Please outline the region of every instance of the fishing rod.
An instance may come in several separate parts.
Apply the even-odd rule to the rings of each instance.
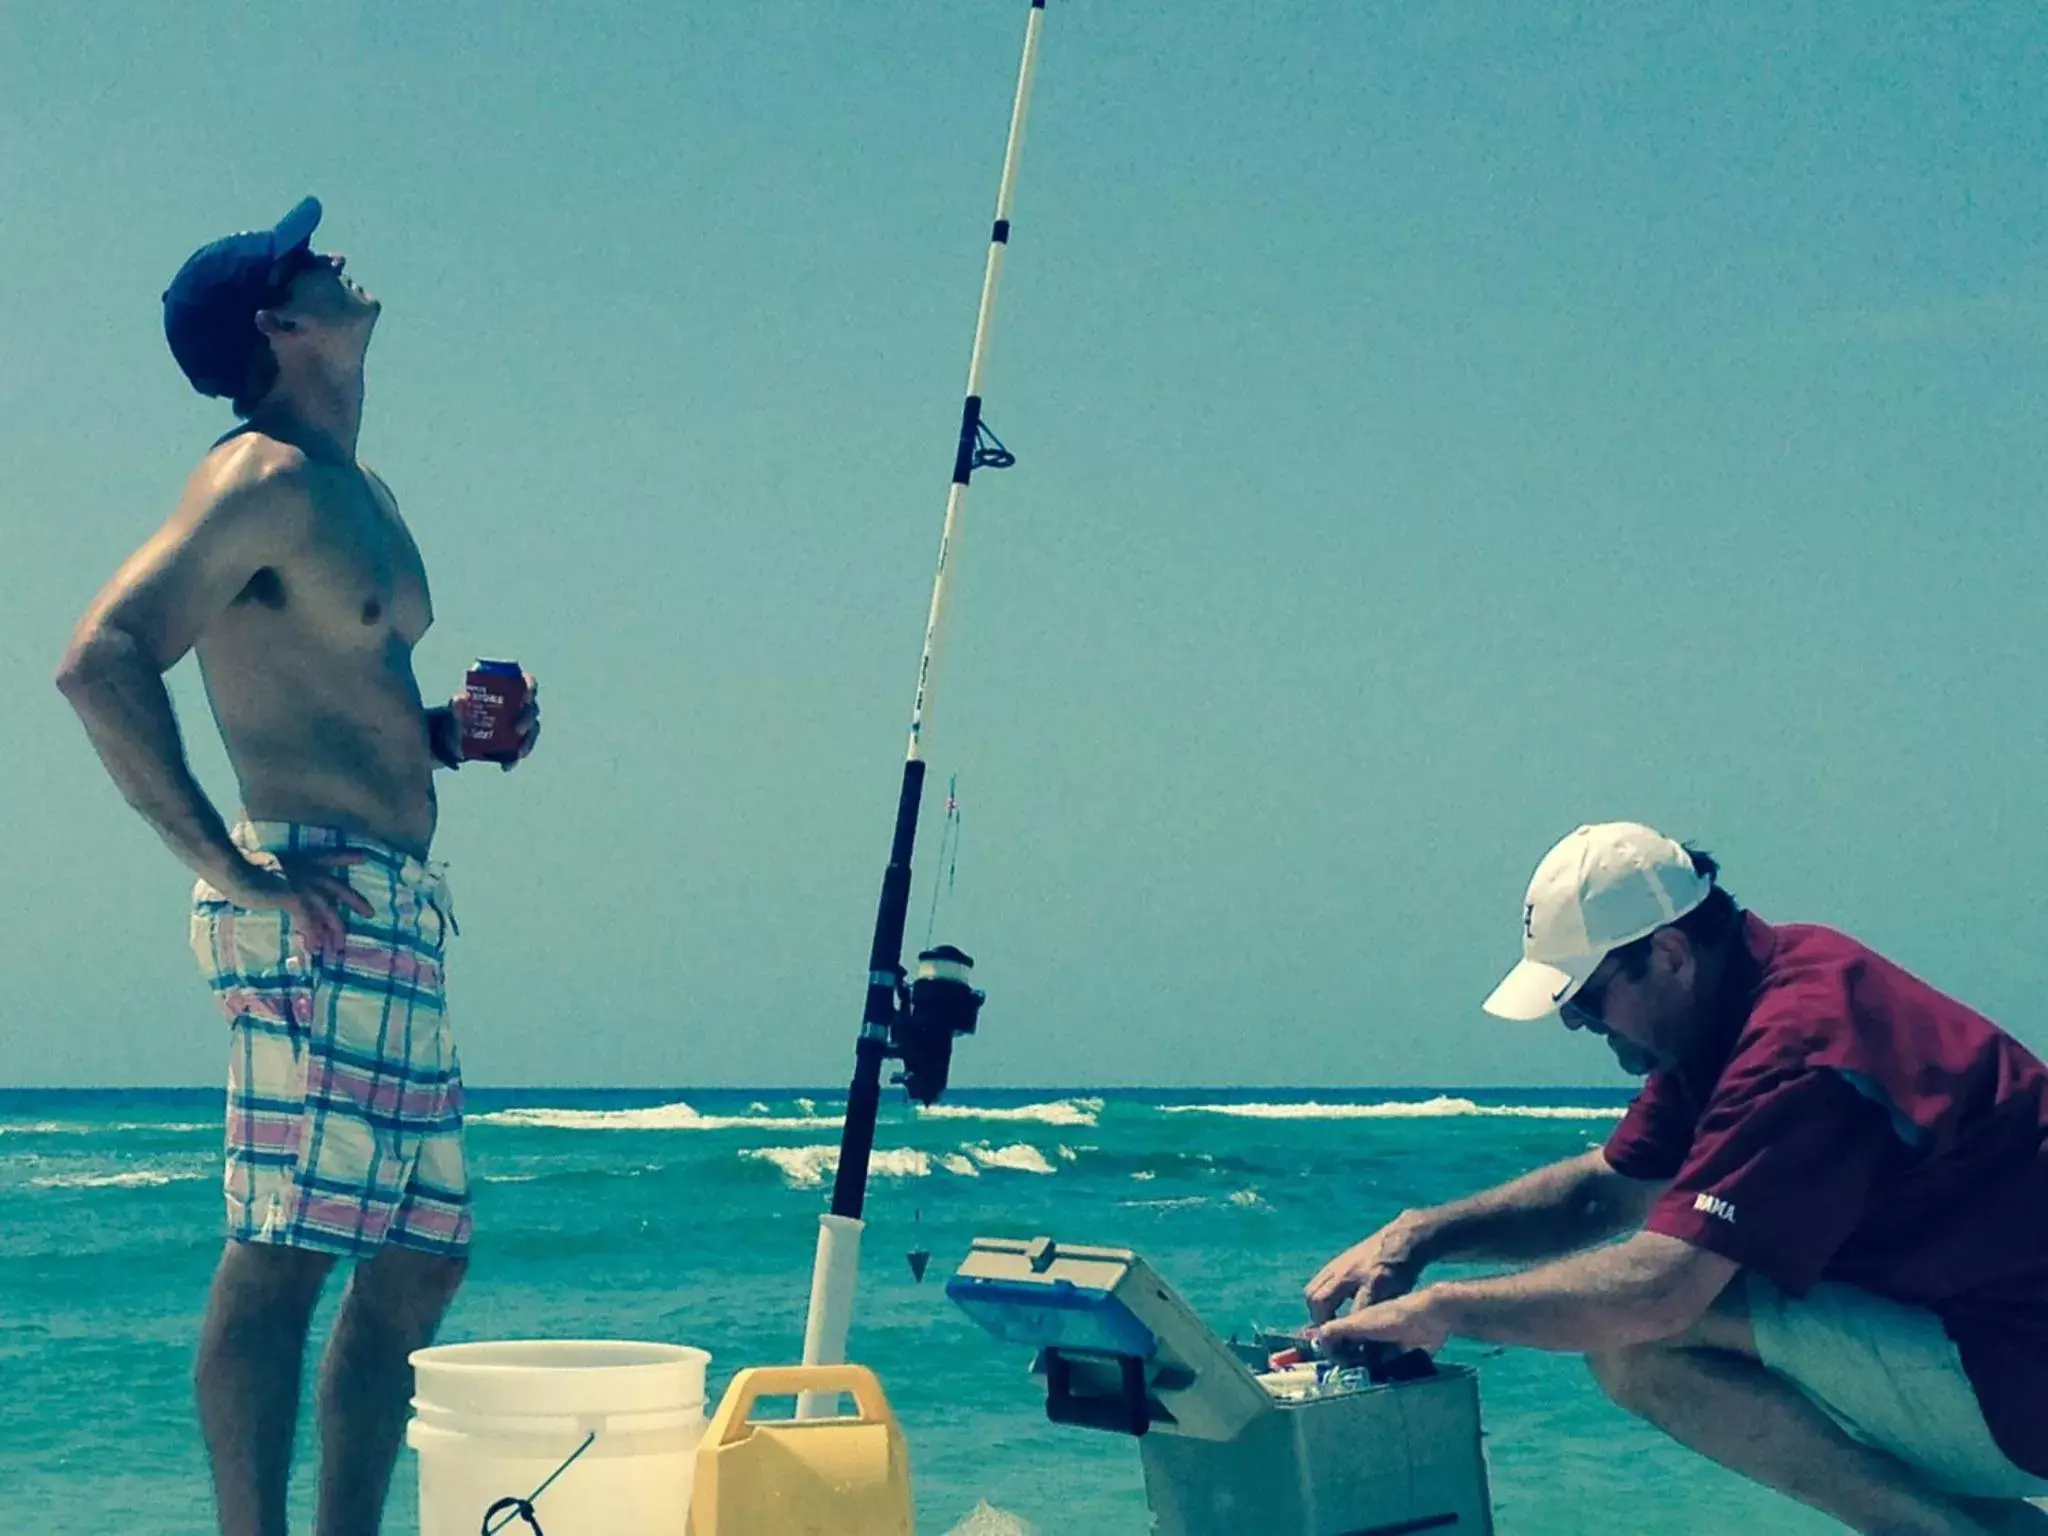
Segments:
[[[973,470],[1005,468],[1016,461],[982,419],[982,389],[988,339],[1010,230],[1012,197],[1044,16],[1044,0],[1031,0],[976,323],[953,467],[910,723],[907,752],[871,947],[864,1007],[830,1210],[821,1217],[803,1354],[804,1364],[843,1364],[857,1273],[867,1180],[879,1106],[883,1063],[892,1058],[903,1062],[899,1080],[917,1103],[934,1104],[945,1089],[954,1039],[973,1032],[984,995],[971,985],[972,959],[948,944],[920,952],[916,978],[907,987],[902,952],[912,879],[912,860],[926,767],[923,750],[944,636],[952,567],[957,557],[961,518]],[[823,1416],[836,1399],[830,1394],[805,1394],[798,1403],[799,1417]]]

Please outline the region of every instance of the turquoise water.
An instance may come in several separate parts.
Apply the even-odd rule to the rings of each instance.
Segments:
[[[976,1234],[1039,1235],[1138,1248],[1218,1332],[1300,1321],[1300,1285],[1326,1257],[1405,1207],[1445,1199],[1596,1144],[1620,1110],[1621,1097],[1593,1091],[960,1093],[934,1114],[891,1104],[879,1135],[851,1354],[878,1369],[909,1438],[922,1533],[1140,1536],[1148,1526],[1136,1453],[1128,1439],[1049,1424],[1023,1354],[984,1335],[944,1300],[943,1281]],[[10,1530],[198,1534],[212,1529],[207,1477],[188,1390],[192,1346],[219,1239],[217,1092],[0,1092],[0,1473]],[[524,1091],[472,1095],[477,1234],[472,1273],[442,1339],[593,1336],[677,1341],[710,1349],[714,1397],[737,1367],[798,1357],[819,1211],[826,1205],[841,1102],[831,1091]],[[1505,1536],[1823,1531],[1832,1525],[1707,1465],[1607,1405],[1575,1359],[1452,1344],[1449,1357],[1479,1364],[1498,1530]],[[416,1473],[409,1451],[402,1457],[385,1529],[415,1532]],[[926,1283],[914,1284],[903,1254],[919,1240],[936,1255]],[[300,1476],[295,1530],[310,1529],[311,1476]],[[301,1468],[313,1466],[309,1410],[302,1425]]]

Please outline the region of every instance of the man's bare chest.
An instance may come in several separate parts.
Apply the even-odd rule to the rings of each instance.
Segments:
[[[367,477],[337,470],[314,488],[307,537],[291,557],[256,573],[235,605],[241,615],[268,628],[280,621],[297,633],[335,650],[382,649],[394,640],[408,649],[417,643],[433,619],[428,584],[420,553],[389,495]]]

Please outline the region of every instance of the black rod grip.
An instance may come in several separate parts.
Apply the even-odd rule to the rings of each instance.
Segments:
[[[890,860],[883,877],[869,959],[862,1032],[857,1045],[855,1071],[849,1091],[831,1209],[833,1214],[858,1219],[862,1214],[880,1097],[881,1071],[896,1007],[896,984],[901,972],[901,954],[912,882],[912,863],[926,764],[913,757],[905,762],[891,842]]]
[[[953,470],[952,483],[965,486],[970,481],[980,424],[981,398],[976,395],[969,395],[964,399],[961,425]]]

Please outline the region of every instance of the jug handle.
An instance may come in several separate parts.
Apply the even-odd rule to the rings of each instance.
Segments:
[[[862,1422],[887,1423],[893,1419],[878,1379],[868,1367],[850,1364],[819,1366],[757,1367],[740,1370],[732,1381],[707,1440],[719,1446],[731,1444],[744,1436],[755,1401],[764,1396],[786,1396],[804,1392],[833,1393],[844,1392],[853,1395]]]

